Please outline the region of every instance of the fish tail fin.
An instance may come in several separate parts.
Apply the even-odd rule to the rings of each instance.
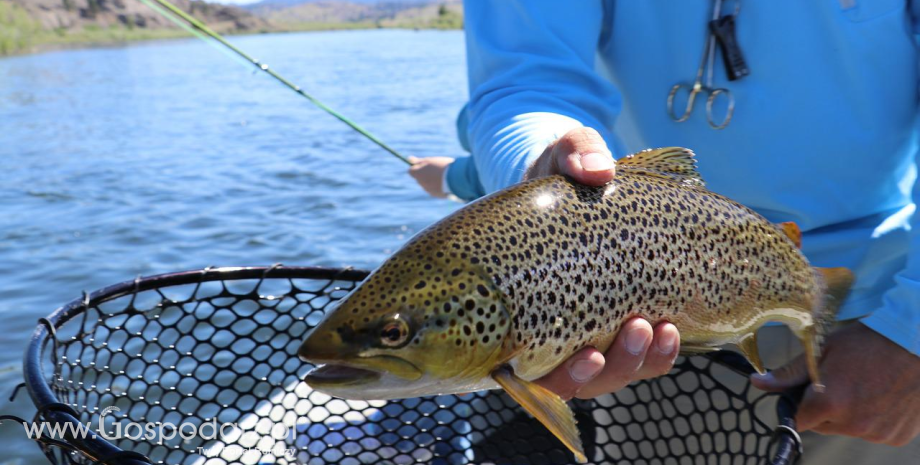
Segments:
[[[852,272],[846,268],[840,267],[836,268],[814,268],[823,286],[824,292],[823,303],[813,308],[813,325],[802,329],[799,336],[805,348],[805,353],[809,374],[817,391],[823,391],[824,387],[821,381],[818,369],[818,364],[825,338],[834,322],[838,311],[849,293],[855,278]]]

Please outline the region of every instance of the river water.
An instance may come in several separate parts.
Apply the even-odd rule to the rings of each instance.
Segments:
[[[11,404],[6,398],[21,380],[21,357],[37,319],[86,292],[139,276],[204,267],[272,264],[374,267],[417,231],[452,211],[457,204],[428,198],[406,173],[405,165],[261,73],[254,73],[196,38],[113,47],[53,52],[0,60],[0,331],[0,414],[34,415],[34,409],[25,391]],[[462,32],[375,30],[233,37],[231,41],[409,156],[460,155],[454,120],[467,95]],[[0,425],[1,464],[43,464],[47,461],[17,425]]]

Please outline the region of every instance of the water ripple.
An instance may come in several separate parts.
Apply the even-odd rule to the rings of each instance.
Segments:
[[[405,166],[373,144],[262,75],[253,76],[200,42],[181,40],[131,46],[57,52],[0,60],[0,219],[0,325],[7,336],[0,340],[0,368],[18,363],[36,320],[86,291],[144,275],[216,265],[263,265],[272,264],[374,267],[416,232],[456,207],[449,202],[429,200],[405,173]],[[461,32],[360,31],[236,37],[232,40],[408,155],[430,156],[460,153],[452,123],[467,95]],[[24,454],[25,465],[46,464],[38,448],[27,442],[17,428],[0,428],[0,443]],[[0,412],[28,416],[34,413],[22,397],[15,405],[0,402]],[[19,377],[0,375],[0,393],[9,393]]]

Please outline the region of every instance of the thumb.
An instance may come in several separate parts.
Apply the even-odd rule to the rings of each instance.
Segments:
[[[804,355],[800,355],[785,365],[777,369],[762,375],[760,374],[755,374],[751,376],[751,383],[757,388],[766,391],[774,392],[787,390],[794,387],[800,386],[809,382],[809,378],[806,361]]]
[[[561,172],[570,176],[580,183],[597,186],[605,184],[614,178],[615,164],[611,154],[602,136],[595,129],[584,127],[572,130],[567,133],[555,143],[552,154],[555,164]]]

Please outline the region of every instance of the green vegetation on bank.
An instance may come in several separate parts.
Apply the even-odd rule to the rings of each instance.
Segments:
[[[427,28],[436,29],[463,29],[463,18],[462,14],[451,10],[442,4],[438,9],[438,16],[427,24]]]
[[[127,26],[120,26],[104,28],[96,26],[90,26],[78,29],[64,29],[44,30],[38,22],[31,18],[25,10],[15,4],[0,2],[0,56],[32,52],[52,48],[63,48],[81,45],[95,45],[119,43],[134,41],[174,38],[190,36],[186,31],[178,29],[149,29]]]
[[[0,1],[0,55],[7,55],[29,49],[35,37],[42,32],[40,24],[36,21],[32,19],[26,11],[17,5]]]

